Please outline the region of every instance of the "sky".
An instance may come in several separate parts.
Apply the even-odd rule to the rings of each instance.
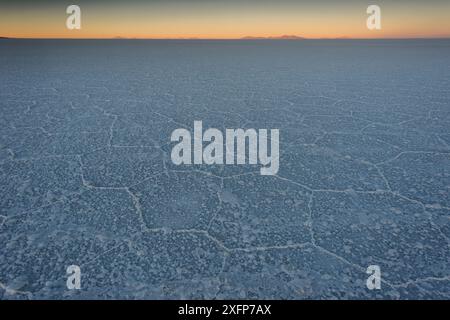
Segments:
[[[234,39],[248,36],[257,37],[269,37],[285,35],[294,35],[309,38],[422,38],[450,37],[450,0],[384,0],[376,1],[354,0],[315,0],[311,1],[291,0],[131,0],[124,1],[116,0],[109,1],[103,0],[20,0],[8,1],[0,0],[0,36],[7,37],[34,38],[113,38],[117,37],[132,38],[181,38]],[[66,7],[75,4],[81,7],[81,30],[66,29]],[[368,30],[366,26],[367,8],[371,3],[381,7],[381,30]]]

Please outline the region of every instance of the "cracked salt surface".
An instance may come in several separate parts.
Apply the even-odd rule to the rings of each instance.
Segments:
[[[148,41],[59,41],[9,40],[0,42],[0,138],[0,299],[67,298],[258,298],[262,299],[389,298],[395,299],[450,298],[450,82],[448,77],[450,42],[446,40],[412,41],[345,41],[345,45],[333,41],[217,42],[212,43]],[[280,170],[276,176],[260,176],[256,166],[174,166],[170,160],[170,134],[176,128],[191,128],[194,120],[202,120],[205,127],[224,128],[280,128]],[[66,290],[66,266],[73,264],[82,267],[82,290]],[[366,289],[366,267],[375,263],[382,267],[382,290]]]

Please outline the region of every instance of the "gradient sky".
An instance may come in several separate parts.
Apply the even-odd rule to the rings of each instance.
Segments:
[[[403,38],[426,37],[450,37],[450,0],[386,0],[376,1],[354,0],[316,0],[312,1],[290,0],[132,0],[125,1],[87,0],[46,0],[42,1],[22,0],[8,1],[0,0],[0,36],[36,38],[110,38],[117,37],[140,38],[238,38],[246,36],[268,36],[295,35],[310,38],[335,38],[339,37],[360,38]],[[366,27],[366,7],[371,4],[380,5],[382,12],[382,31],[369,31]],[[65,22],[67,17],[66,8],[70,3],[81,6],[82,20],[82,30],[66,30]]]

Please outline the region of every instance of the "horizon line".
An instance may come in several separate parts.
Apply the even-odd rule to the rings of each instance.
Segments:
[[[423,37],[378,37],[374,38],[356,37],[320,37],[316,38],[296,37],[258,37],[248,36],[236,38],[213,38],[191,37],[158,38],[128,37],[53,37],[18,37],[0,36],[0,40],[9,40],[7,39],[16,40],[184,40],[188,41],[203,40],[207,41],[208,40],[216,41],[221,40],[225,40],[260,41],[262,40],[291,41],[320,40],[450,40],[450,34],[449,36]]]

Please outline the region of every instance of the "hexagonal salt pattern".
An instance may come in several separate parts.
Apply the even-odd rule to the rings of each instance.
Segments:
[[[211,43],[158,41],[66,41],[0,40],[0,299],[146,299],[228,299],[232,298],[287,299],[450,299],[450,82],[448,76],[450,45],[447,40],[413,41],[326,41],[215,41]],[[178,128],[193,129],[193,122],[201,119],[204,128],[280,129],[280,169],[275,176],[260,176],[260,165],[174,165],[170,160],[172,131]],[[66,268],[73,263],[81,268],[81,290],[68,290]],[[381,272],[381,290],[369,290],[366,285],[368,265],[379,265]]]

